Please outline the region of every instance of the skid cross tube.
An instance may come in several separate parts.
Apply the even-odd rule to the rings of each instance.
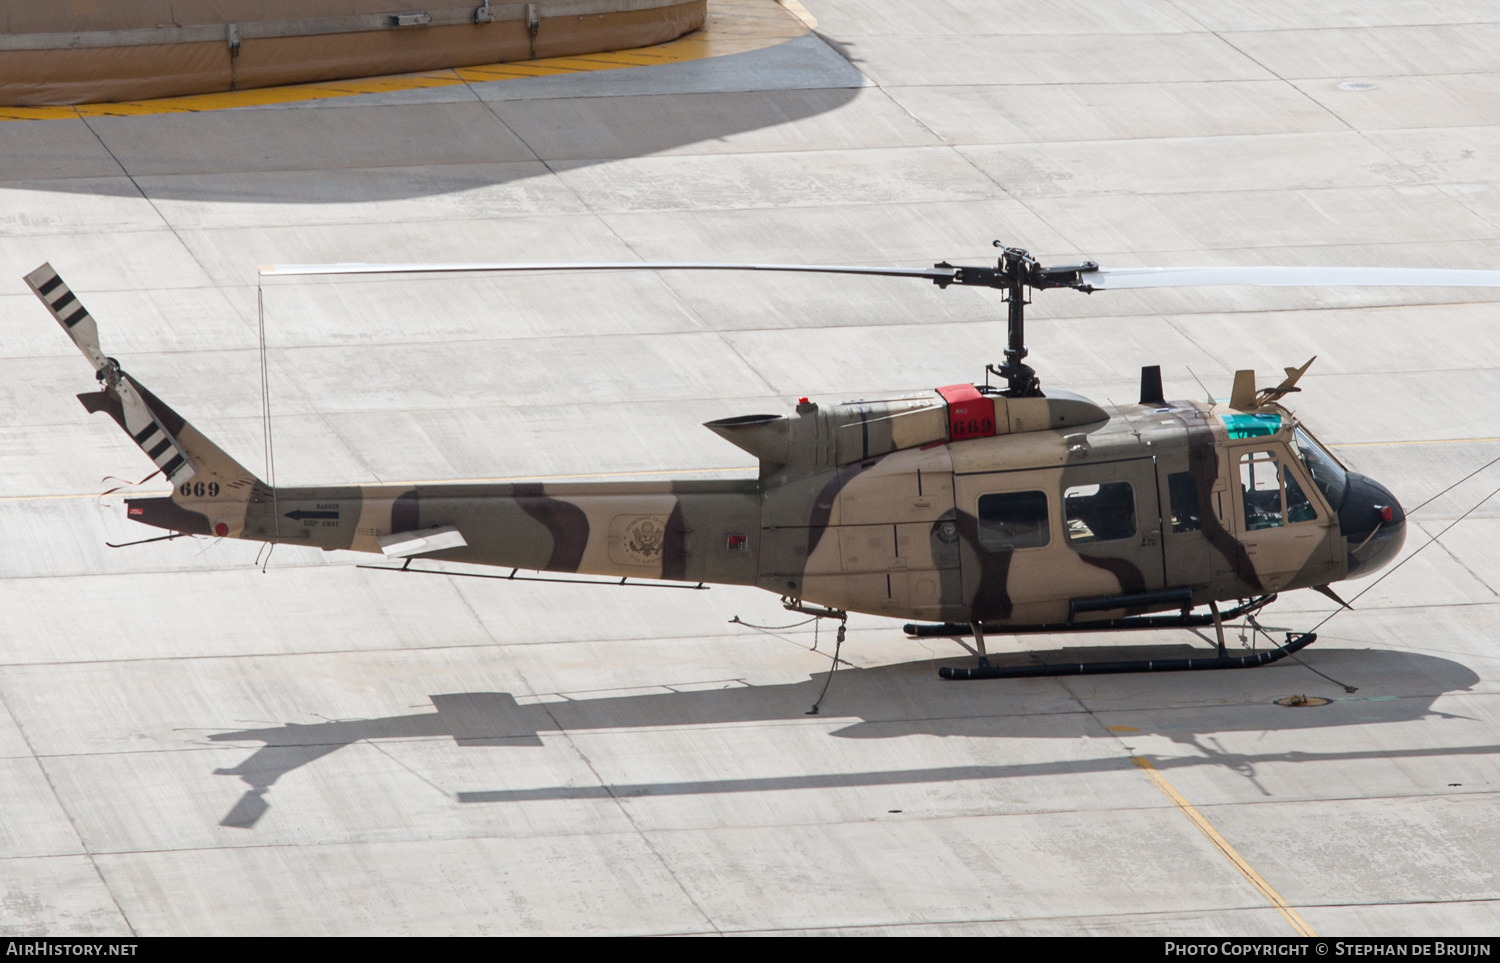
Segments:
[[[1163,672],[1250,668],[1270,664],[1296,652],[1316,641],[1316,633],[1287,633],[1287,642],[1278,648],[1242,656],[1217,656],[1205,658],[1121,661],[1008,666],[981,665],[973,668],[944,666],[939,668],[940,678],[956,680],[1043,677],[1077,675]]]
[[[1006,626],[992,630],[1010,635],[1049,633],[1062,634],[1083,632],[1208,627],[1216,621],[1211,613],[1199,614],[1143,615],[1076,623],[1072,622]],[[908,636],[921,637],[966,636],[973,632],[969,623],[943,623],[929,624],[907,623],[903,629]],[[1255,599],[1219,614],[1221,620],[1230,621],[1256,611],[1276,600],[1277,596],[1273,594]]]

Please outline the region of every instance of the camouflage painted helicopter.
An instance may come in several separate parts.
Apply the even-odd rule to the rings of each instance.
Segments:
[[[101,390],[78,396],[89,412],[108,412],[175,487],[170,497],[127,498],[128,518],[172,532],[367,552],[410,563],[414,557],[540,571],[757,586],[780,595],[789,609],[841,620],[851,611],[936,622],[906,627],[913,634],[973,634],[980,658],[977,668],[944,669],[949,678],[1242,667],[1271,662],[1315,640],[1312,633],[1288,634],[1286,645],[1232,657],[1223,645],[1222,619],[1255,613],[1282,591],[1312,587],[1337,600],[1330,583],[1370,574],[1393,560],[1405,540],[1405,513],[1387,488],[1344,467],[1281,402],[1309,367],[1289,368],[1280,384],[1257,390],[1253,371],[1237,371],[1228,404],[1163,398],[1159,368],[1144,368],[1138,403],[1106,408],[1066,391],[1044,391],[1025,359],[1024,311],[1029,289],[1070,288],[1082,291],[1197,285],[1391,285],[1500,286],[1500,271],[1281,267],[1106,269],[1092,262],[1045,268],[1023,250],[1006,248],[994,267],[938,265],[931,269],[757,264],[351,264],[270,266],[262,275],[610,270],[751,270],[895,277],[1001,289],[1008,303],[1009,340],[1003,365],[987,369],[1005,381],[1003,389],[964,383],[886,399],[825,404],[802,398],[793,413],[752,414],[711,421],[705,427],[760,459],[754,480],[275,488],[256,477],[101,353],[96,323],[49,264],[25,279],[95,368]],[[1010,667],[988,665],[984,634],[1212,626],[1220,631],[1217,656],[1205,659]]]

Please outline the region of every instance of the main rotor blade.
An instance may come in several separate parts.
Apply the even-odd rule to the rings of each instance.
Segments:
[[[481,263],[355,263],[263,265],[258,269],[261,276],[347,275],[368,274],[463,273],[566,271],[663,270],[720,270],[859,275],[917,278],[951,283],[957,272],[954,268],[909,269],[837,265],[811,265],[681,262],[507,263]]]
[[[1079,273],[1082,283],[1095,290],[1111,290],[1195,286],[1369,286],[1500,287],[1500,270],[1354,267],[1239,266],[1224,267],[1106,268]]]
[[[1230,266],[1220,267],[1102,268],[1077,272],[1077,281],[1042,285],[1077,287],[1085,291],[1208,286],[1361,286],[1500,287],[1500,270],[1361,267]],[[260,276],[335,276],[340,275],[622,271],[747,271],[916,278],[934,282],[945,287],[950,284],[1004,287],[1007,280],[997,269],[970,267],[898,268],[865,266],[692,262],[481,262],[455,263],[344,263],[261,265]]]

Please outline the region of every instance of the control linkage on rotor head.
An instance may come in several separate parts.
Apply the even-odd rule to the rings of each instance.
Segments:
[[[1089,293],[1095,289],[1082,279],[1083,272],[1098,271],[1098,264],[1090,260],[1076,265],[1048,267],[1042,265],[1024,249],[1004,247],[997,239],[993,245],[1003,250],[996,267],[956,266],[941,261],[933,267],[954,270],[951,277],[935,278],[933,282],[943,289],[952,284],[985,286],[1005,290],[1008,305],[1008,340],[1004,363],[998,367],[988,364],[985,369],[1007,381],[1006,395],[1012,397],[1035,397],[1041,394],[1039,381],[1033,369],[1022,361],[1028,354],[1024,341],[1024,307],[1027,302],[1027,287],[1040,289],[1067,287]]]

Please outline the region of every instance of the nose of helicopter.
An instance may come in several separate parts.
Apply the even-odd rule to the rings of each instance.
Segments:
[[[1382,568],[1395,558],[1404,543],[1406,528],[1405,512],[1392,493],[1382,485],[1371,478],[1351,472],[1348,476],[1348,485],[1338,513],[1340,529],[1348,542],[1348,570],[1346,578],[1357,578],[1369,575]]]

